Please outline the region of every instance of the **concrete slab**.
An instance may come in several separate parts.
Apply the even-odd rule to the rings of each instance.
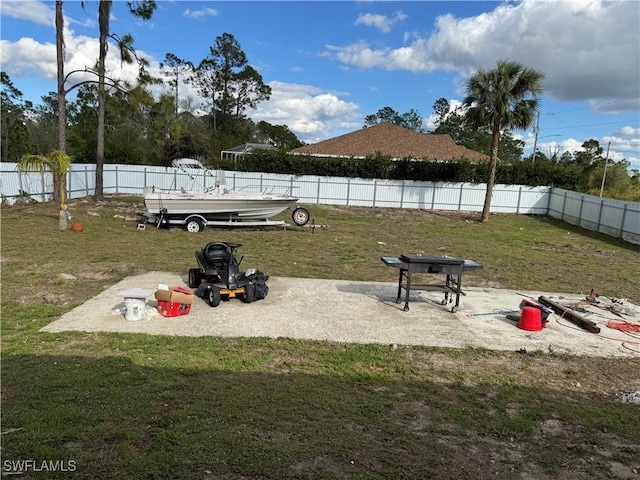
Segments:
[[[75,331],[144,333],[154,335],[291,338],[349,343],[363,343],[430,346],[455,348],[472,347],[513,351],[522,349],[572,355],[633,357],[640,355],[640,335],[633,336],[606,326],[608,320],[624,320],[604,309],[587,305],[583,296],[546,292],[518,291],[488,288],[466,288],[457,313],[450,313],[450,306],[442,306],[443,293],[412,290],[409,311],[403,311],[403,303],[395,304],[397,284],[387,283],[271,277],[268,282],[269,293],[265,299],[247,305],[236,298],[222,303],[214,309],[197,297],[188,315],[170,318],[163,317],[156,310],[157,304],[153,297],[147,300],[144,319],[136,321],[125,320],[121,291],[133,288],[156,289],[159,284],[186,286],[186,276],[168,272],[150,272],[142,275],[129,277],[69,312],[41,330],[47,332]],[[506,311],[518,312],[521,300],[527,295],[536,299],[541,295],[563,304],[579,304],[589,312],[581,314],[601,327],[600,334],[590,333],[555,315],[550,315],[548,325],[541,331],[528,331],[517,328],[517,322],[506,319]],[[640,323],[640,307],[625,302],[624,321]]]

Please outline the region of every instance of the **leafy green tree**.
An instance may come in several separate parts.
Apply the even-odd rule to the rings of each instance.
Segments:
[[[281,150],[289,151],[304,145],[286,125],[273,125],[264,121],[260,121],[256,127],[256,139],[260,142],[269,144]]]
[[[402,114],[401,117],[402,126],[409,129],[424,134],[425,130],[422,117],[417,110],[412,109]]]
[[[482,128],[472,126],[467,121],[463,107],[458,107],[451,111],[449,102],[444,98],[440,98],[433,105],[437,126],[433,133],[438,134],[447,134],[453,139],[455,143],[480,153],[490,155],[492,134],[490,129],[486,127]],[[504,131],[500,137],[498,151],[498,158],[505,162],[515,162],[521,160],[524,147],[524,142],[514,139],[510,131]]]
[[[399,113],[395,110],[388,106],[379,109],[376,113],[365,116],[364,123],[364,127],[376,125],[382,123],[388,123],[396,125],[400,125],[402,121]]]
[[[78,163],[95,163],[95,157],[97,149],[97,137],[98,122],[97,109],[98,101],[97,86],[93,83],[86,83],[79,87],[75,101],[70,103],[69,114],[69,131],[67,137],[68,151]]]
[[[44,154],[55,149],[66,151],[59,148],[60,134],[60,123],[59,112],[58,97],[55,92],[50,92],[49,94],[41,97],[41,103],[37,105],[33,108],[31,117],[32,121],[28,123],[29,134],[31,146],[30,153],[37,154]],[[66,107],[65,109],[65,119],[66,117]]]
[[[527,129],[533,122],[539,106],[539,97],[542,93],[542,83],[544,75],[517,62],[508,60],[499,60],[493,70],[478,70],[467,82],[465,87],[466,95],[463,104],[468,108],[466,118],[470,125],[478,127],[490,127],[492,132],[489,175],[487,181],[487,190],[481,218],[482,223],[488,221],[497,165],[499,142],[502,130],[516,128]]]
[[[237,130],[238,124],[237,120],[242,118],[246,109],[254,109],[259,102],[270,99],[271,88],[263,83],[263,79],[258,72],[249,65],[246,55],[239,43],[231,33],[224,33],[215,39],[214,45],[209,48],[209,53],[194,70],[194,76],[190,81],[194,84],[203,98],[207,99],[212,120],[214,133],[220,125],[223,129]],[[231,132],[227,131],[225,135]]]
[[[365,116],[363,127],[371,126],[383,123],[388,123],[412,130],[418,132],[424,132],[423,119],[417,110],[413,109],[403,114],[400,114],[389,106],[381,108],[377,113]]]
[[[434,101],[433,107],[434,113],[436,117],[435,122],[436,127],[438,127],[443,124],[443,123],[448,116],[450,111],[450,104],[446,98],[442,97]]]
[[[170,78],[168,83],[175,91],[175,115],[178,116],[180,75],[189,74],[193,71],[194,65],[190,62],[182,59],[171,53],[167,53],[165,56],[165,60],[160,66],[164,76]]]
[[[31,102],[23,100],[23,93],[14,86],[7,72],[1,71],[0,76],[1,91],[0,92],[0,144],[1,160],[7,162],[17,162],[19,158],[30,150],[30,143],[31,123],[29,114],[32,110],[33,106]]]
[[[122,61],[128,63],[132,63],[134,58],[138,61],[141,71],[141,78],[148,78],[144,69],[147,63],[136,57],[133,47],[133,37],[126,35],[122,38],[109,33],[110,18],[113,0],[100,0],[98,11],[99,34],[99,53],[97,69],[98,79],[98,120],[96,165],[95,199],[103,199],[103,177],[105,130],[106,75],[105,64],[108,47],[108,37],[114,38],[118,43],[118,47]],[[155,0],[136,0],[127,2],[130,12],[135,16],[146,20],[150,19],[157,5]]]
[[[582,143],[583,151],[576,151],[574,154],[574,161],[579,165],[586,169],[591,166],[596,162],[602,159],[602,154],[604,150],[596,139],[590,139]]]

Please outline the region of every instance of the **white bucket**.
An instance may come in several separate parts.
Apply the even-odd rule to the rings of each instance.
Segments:
[[[138,321],[144,318],[145,314],[145,300],[138,298],[125,298],[125,306],[124,310],[125,314],[125,319],[129,321]]]

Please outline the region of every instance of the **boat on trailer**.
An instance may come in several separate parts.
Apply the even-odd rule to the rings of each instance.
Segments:
[[[248,226],[285,225],[284,221],[271,219],[287,209],[293,209],[292,219],[295,224],[301,226],[309,221],[309,213],[305,208],[296,206],[299,199],[288,192],[280,194],[270,191],[257,192],[245,190],[227,190],[224,174],[215,172],[207,168],[199,160],[182,158],[173,161],[172,165],[188,175],[196,186],[199,178],[211,177],[213,184],[209,187],[201,185],[191,189],[179,188],[165,189],[154,186],[145,186],[143,190],[144,203],[147,209],[146,215],[148,223],[154,223],[159,227],[165,227],[181,225],[191,232],[199,232],[206,226]]]

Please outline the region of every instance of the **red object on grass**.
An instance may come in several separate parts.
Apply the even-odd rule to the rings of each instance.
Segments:
[[[542,319],[542,314],[541,310],[535,307],[529,306],[525,306],[522,310],[521,316],[517,326],[522,329],[530,331],[537,331],[542,330],[543,326]]]
[[[627,333],[640,332],[640,324],[623,321],[610,320],[606,323],[608,328],[616,329]]]
[[[191,303],[173,302],[169,300],[163,300],[157,299],[158,310],[160,314],[166,317],[174,317],[189,314],[191,307]],[[188,295],[194,295],[191,291],[181,286],[171,288],[172,291]]]

